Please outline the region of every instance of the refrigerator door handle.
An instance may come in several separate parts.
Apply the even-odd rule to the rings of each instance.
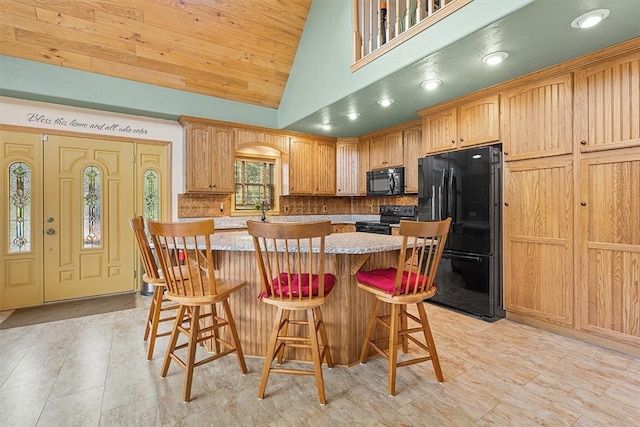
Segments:
[[[456,204],[457,204],[455,191],[456,187],[455,183],[456,177],[454,174],[454,168],[449,168],[449,177],[447,195],[448,202],[447,207],[448,211],[447,214],[452,218],[452,222],[455,223],[456,219]]]
[[[443,200],[447,195],[446,185],[447,173],[447,169],[441,169],[441,178],[439,199],[438,218],[434,218],[437,220],[444,220],[446,217],[446,211],[448,200]]]
[[[462,260],[469,261],[480,262],[482,258],[475,256],[469,255],[453,254],[449,252],[445,252],[443,255],[443,258]]]

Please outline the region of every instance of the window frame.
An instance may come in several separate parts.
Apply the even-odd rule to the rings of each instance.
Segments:
[[[252,216],[260,213],[260,209],[250,209],[238,208],[236,204],[236,196],[235,187],[237,184],[235,181],[235,170],[237,160],[265,163],[270,163],[274,165],[273,188],[273,203],[270,207],[269,214],[278,214],[279,208],[279,197],[281,193],[280,189],[281,175],[280,169],[281,165],[281,161],[279,156],[254,154],[236,153],[234,160],[234,191],[231,195],[231,213],[240,216]]]

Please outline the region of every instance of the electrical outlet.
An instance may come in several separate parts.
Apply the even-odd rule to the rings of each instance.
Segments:
[[[222,202],[220,202],[219,207],[221,214],[224,210],[224,203]]]
[[[323,206],[323,212],[325,212],[326,214],[327,210],[327,206]]]

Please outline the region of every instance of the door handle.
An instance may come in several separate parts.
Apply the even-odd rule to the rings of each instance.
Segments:
[[[50,228],[46,230],[46,234],[48,235],[52,235],[55,234],[55,230],[51,228]]]

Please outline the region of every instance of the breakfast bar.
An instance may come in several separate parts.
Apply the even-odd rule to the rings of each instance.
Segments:
[[[396,265],[403,238],[396,236],[351,232],[334,234],[326,237],[325,257],[326,261],[325,272],[336,275],[336,286],[323,308],[323,314],[332,356],[336,365],[349,366],[358,362],[369,313],[373,308],[375,298],[369,293],[360,291],[356,286],[355,275],[360,269],[367,270],[378,268],[385,268]],[[215,252],[216,269],[219,277],[229,277],[242,278],[248,281],[248,286],[233,295],[229,300],[245,355],[263,357],[266,352],[267,341],[273,325],[275,309],[259,300],[260,282],[252,238],[244,231],[217,233],[212,236],[212,248]],[[293,358],[301,360],[309,360],[310,355],[300,351]],[[319,248],[313,248],[312,252],[317,252]]]

